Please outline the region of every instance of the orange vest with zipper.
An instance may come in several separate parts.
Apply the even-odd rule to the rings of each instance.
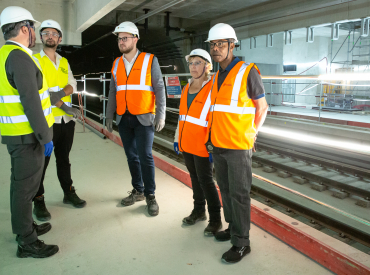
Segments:
[[[210,137],[212,143],[215,147],[239,150],[248,150],[253,148],[256,131],[254,121],[256,109],[252,99],[249,98],[247,91],[247,81],[250,70],[254,67],[259,72],[258,68],[254,63],[248,64],[244,62],[240,61],[231,69],[219,90],[217,84],[218,74],[215,76],[214,83],[211,93],[211,103],[209,119],[206,140]]]
[[[128,76],[127,76],[125,67],[122,56],[115,60],[111,71],[115,81],[116,89],[116,97],[117,107],[116,111],[118,115],[123,115],[127,110],[134,115],[139,115],[149,113],[155,113],[155,96],[151,79],[151,67],[154,55],[147,53],[141,52],[137,57]]]
[[[198,93],[188,109],[187,104],[189,84],[186,85],[183,90],[180,102],[179,111],[179,137],[178,142],[180,151],[193,154],[202,157],[208,157],[209,155],[206,149],[204,142],[207,133],[208,117],[209,110],[211,102],[210,93],[212,85],[212,78]]]

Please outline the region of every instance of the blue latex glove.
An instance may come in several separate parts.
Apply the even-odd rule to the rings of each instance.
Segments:
[[[51,141],[43,146],[45,146],[45,148],[44,155],[48,157],[50,157],[53,150],[53,141]]]
[[[179,155],[179,151],[178,142],[174,142],[174,150],[177,154],[178,155]]]
[[[209,162],[212,163],[213,163],[213,158],[212,154],[209,154]]]

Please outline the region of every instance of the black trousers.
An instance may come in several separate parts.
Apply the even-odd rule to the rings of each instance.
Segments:
[[[231,243],[236,246],[249,246],[250,244],[249,236],[250,226],[251,201],[250,194],[252,179],[251,162],[252,150],[233,150],[229,149],[215,148],[213,156],[216,174],[217,183],[220,189],[222,198],[225,220],[229,225],[231,236]]]
[[[71,186],[73,183],[71,176],[71,165],[69,159],[69,154],[72,148],[73,141],[75,128],[75,121],[70,121],[66,124],[63,119],[61,124],[53,124],[53,134],[54,152],[56,159],[57,175],[61,186],[64,191],[69,191]],[[42,196],[44,193],[44,183],[43,185],[45,174],[51,157],[45,157],[45,163],[38,191],[35,197]]]
[[[31,243],[37,240],[37,234],[33,227],[32,206],[32,200],[37,192],[42,174],[44,165],[44,146],[39,143],[33,144],[21,144],[13,145],[9,144],[6,146],[11,157],[11,174],[10,199],[11,221],[13,233],[19,235],[18,243],[22,245]]]
[[[182,152],[185,162],[187,168],[190,174],[192,184],[194,204],[194,210],[199,211],[205,211],[206,200],[207,201],[210,218],[211,221],[221,221],[220,211],[221,207],[217,190],[215,184],[213,180],[213,164],[209,162],[209,157],[200,157],[186,152]]]

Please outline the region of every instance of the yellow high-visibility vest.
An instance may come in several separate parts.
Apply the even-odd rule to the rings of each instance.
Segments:
[[[23,106],[20,100],[20,96],[17,89],[13,88],[9,82],[6,73],[5,64],[10,52],[16,49],[24,51],[35,63],[38,68],[41,69],[31,55],[20,46],[12,45],[3,45],[0,50],[0,130],[2,136],[16,136],[30,134],[34,132],[25,114]],[[40,101],[40,105],[44,113],[46,121],[49,127],[51,127],[55,121],[52,113],[50,100],[46,78],[43,75],[43,83],[42,87],[39,91]]]
[[[56,69],[54,65],[50,59],[45,55],[41,57],[40,53],[34,55],[34,57],[38,59],[44,75],[46,77],[47,83],[49,87],[49,92],[57,92],[65,87],[68,83],[68,60],[63,57],[60,61],[58,69]],[[52,110],[54,117],[59,116],[67,115],[64,111],[56,106],[52,106]],[[71,99],[71,95],[63,97],[61,100],[68,106],[72,108]],[[72,115],[68,115],[69,116],[73,117]]]

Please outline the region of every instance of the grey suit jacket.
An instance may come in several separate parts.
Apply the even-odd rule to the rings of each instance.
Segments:
[[[166,100],[164,83],[158,60],[155,56],[154,56],[151,68],[152,84],[154,91],[156,104],[156,116],[161,119],[165,119],[166,111]],[[112,74],[110,84],[110,88],[109,92],[107,108],[106,113],[106,118],[113,119],[115,111],[117,106],[116,99],[116,88],[114,79]],[[137,115],[138,120],[142,125],[147,126],[153,125],[154,120],[155,116],[154,114],[149,113],[147,114]],[[116,124],[118,125],[120,121],[122,116],[116,114]]]

